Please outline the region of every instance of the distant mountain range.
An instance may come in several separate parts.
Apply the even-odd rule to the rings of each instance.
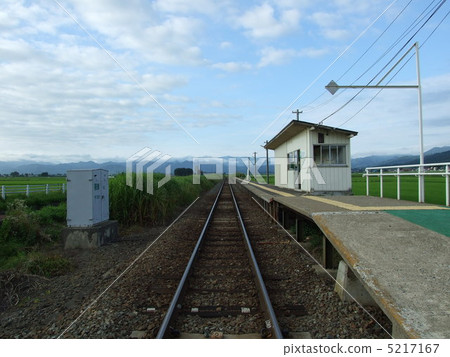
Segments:
[[[20,174],[30,174],[37,175],[46,172],[50,175],[66,174],[67,170],[88,169],[104,169],[108,170],[110,174],[117,174],[126,171],[126,162],[111,162],[97,163],[93,161],[70,163],[56,164],[37,162],[24,161],[8,162],[0,162],[0,174],[9,174],[16,171]],[[193,168],[193,158],[181,158],[183,159],[172,158],[156,168],[153,172],[161,173],[165,173],[166,167],[170,165],[172,175],[176,168]],[[201,170],[206,173],[211,172],[215,172],[216,168],[214,163],[209,163],[213,158],[206,158],[201,160]],[[237,160],[236,165],[237,172],[246,172],[247,168],[242,160]],[[228,173],[228,159],[232,157],[222,157],[224,165],[223,166],[225,173]],[[260,172],[265,172],[265,163],[261,168]],[[273,173],[273,168],[272,164],[268,171]],[[149,162],[144,169],[150,165]]]
[[[403,165],[411,165],[419,163],[419,155],[388,155],[384,156],[371,156],[360,158],[352,159],[352,171],[361,171],[368,167],[392,166]],[[444,147],[436,147],[425,152],[424,155],[424,159],[425,163],[435,163],[450,162],[450,146],[446,146]]]
[[[73,163],[54,164],[46,162],[20,161],[10,162],[0,162],[0,174],[9,174],[16,171],[22,174],[32,174],[37,175],[46,172],[50,175],[65,174],[67,170],[76,169],[94,169],[99,168],[108,170],[112,175],[126,171],[126,162],[111,162],[97,163],[92,161]],[[365,157],[352,159],[352,171],[361,171],[368,167],[406,165],[419,163],[419,155],[376,155]],[[424,156],[426,163],[450,162],[450,145],[445,147],[435,148],[427,151]],[[164,173],[167,166],[170,165],[172,174],[176,168],[193,168],[193,162],[191,157],[180,158],[182,159],[172,158],[161,165],[154,171]],[[247,171],[246,160],[237,160],[236,171],[244,173]],[[215,165],[202,162],[201,169],[205,172],[215,172]],[[224,163],[224,172],[228,173],[228,161],[231,157],[227,156],[222,158]],[[265,173],[265,164],[262,164],[259,171],[261,174]],[[268,171],[273,173],[274,169],[271,163]]]

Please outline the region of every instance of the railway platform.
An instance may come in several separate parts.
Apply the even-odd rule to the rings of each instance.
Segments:
[[[304,237],[303,228],[304,222],[308,220],[315,223],[323,233],[323,268],[329,268],[334,264],[332,250],[335,249],[344,262],[339,264],[338,281],[345,283],[346,279],[339,280],[339,276],[347,275],[347,268],[359,283],[392,322],[392,337],[397,338],[450,338],[450,209],[440,206],[385,198],[361,196],[318,196],[306,195],[298,191],[279,188],[271,185],[261,185],[253,183],[243,184],[250,192],[278,222],[287,228],[294,222],[297,241],[302,241]]]

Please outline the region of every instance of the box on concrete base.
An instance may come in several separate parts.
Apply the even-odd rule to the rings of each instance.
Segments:
[[[67,227],[89,227],[109,219],[109,196],[108,171],[101,169],[87,169],[83,170],[67,170]]]
[[[73,249],[78,248],[85,249],[96,248],[109,243],[116,241],[118,236],[118,221],[105,221],[89,227],[68,227],[64,229],[62,233],[63,243],[65,249]]]

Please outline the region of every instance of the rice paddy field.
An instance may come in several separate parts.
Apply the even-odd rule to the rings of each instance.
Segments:
[[[425,176],[425,202],[440,205],[445,205],[445,177],[440,175],[434,176]],[[401,200],[418,201],[418,178],[414,176],[403,176],[401,179]],[[393,176],[385,176],[383,179],[383,196],[389,198],[397,199],[397,178]],[[366,178],[362,176],[362,173],[352,173],[352,189],[354,195],[366,195]],[[369,191],[371,196],[380,196],[380,179],[376,177],[370,177],[369,182]],[[274,185],[274,175],[270,175],[269,179],[269,183]]]
[[[427,176],[425,179],[425,198],[426,202],[441,205],[445,205],[445,177],[441,176]],[[66,183],[66,177],[0,177],[0,185],[24,185],[59,184]],[[418,178],[413,176],[405,176],[401,178],[401,199],[413,201],[417,201],[418,197]],[[383,178],[383,191],[384,197],[397,198],[397,188],[396,177],[390,176]],[[366,195],[366,178],[360,173],[354,173],[352,176],[353,194],[358,195]],[[370,196],[380,196],[380,179],[375,177],[370,177]],[[180,183],[184,181],[188,181],[192,182],[192,175],[188,178],[178,177],[172,177],[173,183],[168,186],[169,187],[175,183]],[[274,184],[274,175],[270,175],[270,184]],[[113,186],[115,185],[114,178],[110,180]],[[116,180],[124,180],[119,178]],[[184,186],[186,189],[186,182]]]
[[[440,175],[434,176],[425,176],[425,202],[440,205],[445,205],[445,177]],[[401,200],[418,201],[418,178],[414,176],[403,176],[401,179]],[[383,179],[383,197],[393,198],[397,199],[397,178],[393,176],[385,176]],[[352,176],[352,187],[354,195],[366,195],[366,178],[360,173],[354,173]],[[380,196],[380,179],[377,177],[369,177],[369,191],[371,196]]]

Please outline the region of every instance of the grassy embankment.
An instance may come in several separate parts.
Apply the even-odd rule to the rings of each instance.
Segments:
[[[27,197],[23,195],[11,195],[5,200],[0,199],[0,214],[6,214],[0,229],[0,271],[14,268],[24,273],[52,276],[66,272],[70,267],[70,262],[57,253],[49,253],[59,246],[61,233],[66,224],[66,195],[60,192],[53,192],[48,195],[44,193],[35,193]],[[174,177],[161,188],[157,188],[157,183],[164,175],[154,174],[154,194],[150,195],[126,185],[124,173],[110,180],[110,218],[117,220],[122,226],[141,225],[151,226],[167,223],[179,210],[192,202],[200,193],[213,187],[214,183],[201,176],[201,185],[193,185],[192,176],[184,177]],[[36,184],[37,178],[32,178],[28,184]],[[65,181],[65,178],[58,178],[60,183]],[[4,184],[10,184],[9,180],[3,180]],[[10,180],[17,182],[23,180]]]

